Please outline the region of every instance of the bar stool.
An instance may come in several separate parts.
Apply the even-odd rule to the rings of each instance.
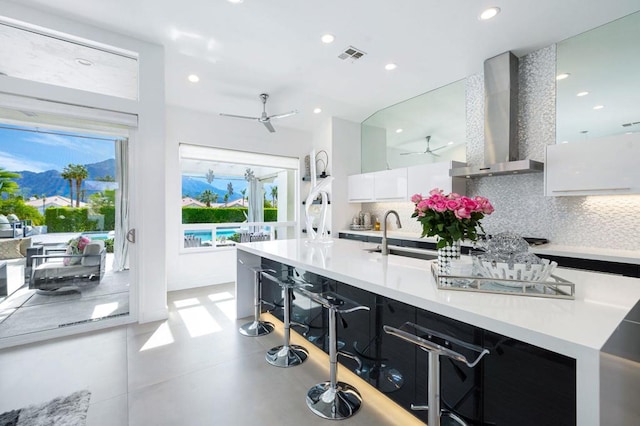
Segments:
[[[292,289],[310,285],[303,282],[292,280],[290,277],[285,280],[281,280],[265,272],[261,272],[262,276],[276,283],[282,287],[284,291],[284,321],[284,344],[273,348],[268,351],[265,357],[267,362],[272,365],[279,367],[292,367],[303,363],[308,358],[308,351],[302,346],[290,344],[290,329],[291,323],[290,319],[291,307],[291,295]]]
[[[363,400],[356,388],[346,383],[337,381],[337,357],[338,353],[337,346],[337,315],[361,310],[369,310],[369,307],[360,305],[333,292],[314,293],[302,288],[296,291],[308,297],[328,310],[329,346],[330,370],[330,380],[317,384],[308,390],[306,401],[308,406],[313,413],[325,419],[341,420],[354,416],[361,406]]]
[[[267,302],[263,302],[261,296],[261,272],[269,272],[276,273],[276,271],[272,269],[267,269],[260,267],[252,267],[249,269],[253,272],[254,278],[254,317],[253,321],[246,323],[239,328],[239,331],[242,335],[250,337],[256,337],[266,335],[270,333],[274,330],[274,324],[260,320],[261,310],[261,305]]]
[[[467,426],[467,423],[454,413],[440,408],[440,356],[445,356],[457,361],[465,363],[468,367],[473,368],[486,355],[490,353],[486,348],[470,344],[409,322],[405,322],[399,329],[385,325],[384,331],[416,345],[428,353],[428,405],[411,406],[412,410],[428,410],[428,426],[438,426],[442,424]],[[478,354],[473,361],[469,361],[466,356],[453,349],[458,347],[468,352]]]

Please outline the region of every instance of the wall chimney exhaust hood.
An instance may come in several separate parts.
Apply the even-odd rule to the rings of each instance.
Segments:
[[[484,124],[484,166],[474,166],[450,169],[450,176],[471,178],[478,177],[543,172],[543,163],[532,160],[518,160],[518,138],[517,131],[518,109],[518,59],[512,52],[506,52],[484,61],[484,89],[485,93]]]

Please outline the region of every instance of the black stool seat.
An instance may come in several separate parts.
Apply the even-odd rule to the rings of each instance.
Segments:
[[[415,345],[428,352],[428,405],[411,405],[412,410],[428,410],[428,426],[453,425],[468,426],[457,414],[440,409],[440,356],[445,356],[465,364],[471,368],[475,367],[485,355],[489,354],[489,350],[476,345],[470,344],[438,332],[420,326],[410,322],[406,322],[401,327],[396,328],[385,325],[383,328],[386,333],[396,336]],[[462,352],[466,353],[473,357],[470,361]]]
[[[327,309],[329,320],[329,347],[330,369],[330,380],[313,386],[308,392],[306,400],[308,406],[313,413],[326,419],[341,420],[353,416],[361,407],[362,399],[357,389],[346,383],[337,381],[337,357],[338,353],[337,346],[337,324],[336,317],[338,313],[344,314],[360,310],[369,310],[369,308],[358,304],[333,292],[314,293],[300,287],[297,291]]]

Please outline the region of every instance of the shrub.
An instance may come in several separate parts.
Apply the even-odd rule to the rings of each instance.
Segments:
[[[0,214],[8,215],[9,214],[15,214],[20,220],[31,220],[33,225],[43,225],[44,219],[36,207],[25,204],[22,198],[13,197],[4,200],[0,200]]]
[[[103,206],[99,208],[99,213],[104,216],[104,230],[115,230],[115,207],[107,205],[108,206]]]
[[[113,253],[114,251],[114,238],[104,239],[105,248],[107,253]]]
[[[59,208],[47,208],[45,212],[45,223],[47,226],[49,233],[58,232],[78,232],[93,231],[97,230],[97,221],[88,219],[88,208],[81,208],[61,207]]]

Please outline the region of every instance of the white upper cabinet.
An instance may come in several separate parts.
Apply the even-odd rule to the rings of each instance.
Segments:
[[[466,191],[466,180],[463,178],[452,178],[449,174],[450,168],[463,167],[467,164],[462,162],[450,161],[444,162],[434,163],[408,167],[407,172],[408,181],[407,184],[407,194],[409,201],[412,195],[417,194],[427,195],[433,189],[437,188],[443,190],[445,194],[455,192],[461,195],[465,195]]]
[[[449,170],[454,167],[464,167],[466,163],[453,161],[434,163],[415,166],[348,176],[348,196],[349,202],[362,202],[409,201],[412,195],[418,193],[426,195],[434,188],[442,189],[446,193],[454,192],[464,195],[466,191],[466,180],[462,178],[453,178],[449,176]]]
[[[398,169],[386,170],[374,172],[374,197],[375,201],[403,201],[407,199],[407,168],[402,168]]]
[[[620,194],[640,194],[640,138],[635,135],[624,135],[612,139],[551,145],[547,146],[545,166],[545,195],[550,196],[607,195]]]
[[[348,198],[349,202],[365,202],[372,201],[374,197],[374,173],[365,173],[356,175],[348,176]]]

